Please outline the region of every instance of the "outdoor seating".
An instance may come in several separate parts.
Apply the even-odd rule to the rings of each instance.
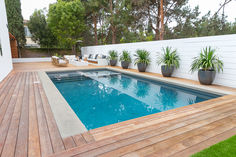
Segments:
[[[56,56],[52,56],[52,63],[57,66],[68,66],[69,62],[69,60],[64,58],[61,58]]]

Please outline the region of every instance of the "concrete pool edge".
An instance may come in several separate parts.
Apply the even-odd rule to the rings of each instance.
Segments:
[[[121,69],[114,68],[110,67],[106,67],[103,69],[111,70],[125,74],[133,75],[136,76],[141,77],[146,79],[150,79],[156,81],[162,82],[179,86],[195,90],[199,90],[200,91],[214,94],[224,96],[222,95],[227,95],[236,94],[236,93],[223,90],[221,90],[209,87],[210,86],[199,85],[195,85],[182,82],[168,79],[160,77],[147,75],[144,73],[140,73],[128,71]]]
[[[45,92],[52,110],[54,116],[60,133],[62,137],[63,138],[71,136],[78,134],[84,133],[84,132],[88,131],[84,125],[71,108],[70,106],[61,94],[45,72],[43,71],[39,71],[38,74]]]

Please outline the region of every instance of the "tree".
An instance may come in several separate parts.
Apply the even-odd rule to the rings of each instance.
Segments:
[[[164,39],[165,29],[167,24],[168,25],[172,21],[177,14],[179,15],[179,12],[181,12],[183,8],[187,3],[188,0],[163,0],[140,0],[137,2],[134,1],[133,4],[134,2],[138,8],[139,6],[139,11],[138,13],[140,17],[139,19],[143,21],[143,26],[148,19],[148,21],[150,26],[155,33],[155,40],[160,40]]]
[[[36,42],[38,42],[41,47],[45,47],[47,48],[54,47],[57,43],[57,41],[55,37],[52,33],[48,26],[46,19],[46,17],[43,10],[35,10],[33,14],[30,17],[30,21],[29,19],[28,26],[30,31],[32,35],[32,40]]]
[[[130,24],[132,21],[131,9],[132,9],[131,7],[132,1],[130,0],[124,0],[120,1],[114,0],[99,0],[100,2],[101,7],[103,8],[105,12],[106,22],[108,23],[109,27],[108,26],[109,30],[108,36],[111,31],[111,34],[112,44],[115,44],[117,41],[117,35],[119,29],[119,31],[123,28],[121,27],[126,27],[126,30],[130,25]]]
[[[24,29],[22,13],[21,12],[21,5],[20,0],[5,0],[7,16],[8,24],[8,28],[12,35],[14,35],[17,41],[18,46],[19,48],[24,46],[26,42]],[[20,56],[20,53],[19,54]]]
[[[99,14],[101,13],[100,11],[101,9],[100,4],[98,0],[85,0],[85,1],[84,5],[85,4],[87,21],[92,21],[94,34],[94,39],[95,43],[93,44],[98,45],[98,35],[97,26]]]
[[[80,0],[66,1],[58,0],[57,3],[50,5],[49,10],[48,18],[49,26],[53,33],[58,39],[61,43],[65,44],[69,44],[72,48],[73,53],[76,54],[76,44],[78,40],[82,40],[82,34],[85,30],[86,29],[85,20],[85,9],[83,5]]]

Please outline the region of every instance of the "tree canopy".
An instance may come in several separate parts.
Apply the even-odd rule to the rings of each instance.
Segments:
[[[145,41],[194,37],[228,34],[236,33],[236,21],[233,23],[227,21],[227,17],[224,13],[224,9],[220,9],[215,13],[207,13],[206,15],[200,16],[199,6],[192,9],[189,5],[187,0],[118,0],[59,0],[50,6],[47,22],[50,29],[57,38],[59,45],[64,45],[74,46],[79,39],[83,39],[83,45],[91,45],[123,43]],[[223,3],[219,8],[224,8]],[[229,3],[231,0],[227,0]]]
[[[21,5],[20,0],[5,0],[7,16],[8,24],[8,28],[12,35],[14,35],[18,43],[19,48],[24,46],[26,42],[24,29],[22,13],[21,12]]]
[[[81,2],[80,0],[76,0],[66,1],[58,0],[57,3],[50,5],[49,9],[48,20],[49,26],[51,29],[53,33],[58,39],[59,43],[63,44],[67,44],[71,46],[74,53],[76,52],[76,43],[78,40],[82,40],[82,33],[86,30],[85,19],[85,10],[84,6]]]
[[[46,16],[45,15],[44,10],[35,10],[33,14],[30,17],[30,19],[28,23],[27,24],[30,31],[32,35],[32,40],[36,42],[42,47],[51,48],[56,46],[57,42],[56,38],[52,33],[50,28],[49,30],[48,24],[46,20]]]

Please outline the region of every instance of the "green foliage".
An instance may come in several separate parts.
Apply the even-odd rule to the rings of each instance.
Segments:
[[[209,47],[203,48],[199,56],[198,57],[194,57],[194,59],[191,66],[191,71],[193,72],[199,70],[203,70],[205,71],[212,70],[216,71],[217,70],[218,72],[223,71],[223,63],[215,53],[216,50],[211,48],[210,45]]]
[[[49,16],[48,20],[50,28],[58,40],[58,46],[63,47],[71,47],[78,39],[83,39],[81,46],[116,43],[128,43],[144,41],[152,41],[159,38],[160,28],[160,18],[158,14],[160,7],[160,0],[137,0],[139,1],[131,0],[80,0],[59,0],[56,4],[51,4],[49,11]],[[164,35],[164,39],[170,39],[194,37],[228,34],[236,33],[236,23],[231,23],[227,21],[227,17],[224,15],[217,14],[213,16],[209,13],[201,17],[200,15],[199,6],[192,9],[188,6],[188,0],[169,0],[164,3],[165,16],[164,19],[164,26],[165,30]]]
[[[111,60],[117,60],[118,56],[118,52],[114,50],[110,50],[109,53],[109,57],[107,57]]]
[[[176,48],[175,50],[172,50],[172,48],[167,46],[166,48],[162,48],[163,54],[162,53],[159,57],[158,55],[158,59],[157,61],[158,65],[163,64],[167,65],[168,67],[175,66],[177,68],[179,68],[180,57],[179,56],[177,53],[177,52]]]
[[[120,57],[120,61],[126,61],[131,63],[131,57],[129,52],[125,50],[123,51],[122,52],[122,53]]]
[[[226,140],[216,144],[206,149],[205,149],[202,151],[191,156],[192,157],[235,157],[236,153],[236,135]]]
[[[54,53],[55,54],[52,56],[56,56],[60,58],[62,57],[62,55],[58,53]]]
[[[75,45],[78,40],[82,40],[82,34],[85,30],[86,29],[85,20],[85,9],[83,5],[80,0],[67,1],[59,0],[56,2],[58,3],[51,4],[49,8],[49,12],[48,17],[49,26],[53,33],[57,38],[59,40],[60,44],[68,44],[71,46]]]
[[[29,19],[28,26],[30,31],[32,35],[32,40],[36,42],[38,42],[41,47],[45,47],[49,48],[50,47],[54,47],[57,43],[57,41],[55,37],[52,33],[48,26],[47,21],[46,23],[46,18],[43,10],[35,10],[33,14],[30,17],[30,21]]]
[[[135,63],[135,64],[142,63],[148,65],[149,65],[151,61],[149,55],[150,57],[150,53],[148,51],[144,50],[137,50],[135,55],[134,53],[135,58],[136,56]]]
[[[22,13],[21,12],[21,4],[20,0],[5,0],[7,16],[8,23],[8,27],[10,34],[11,32],[13,36],[14,35],[20,47],[24,47],[24,46],[26,42],[24,29]]]

